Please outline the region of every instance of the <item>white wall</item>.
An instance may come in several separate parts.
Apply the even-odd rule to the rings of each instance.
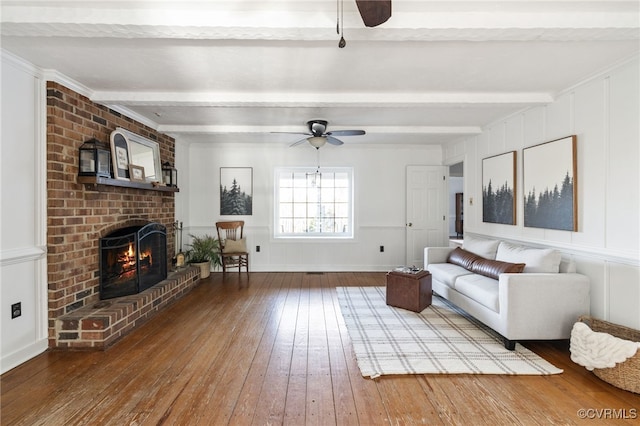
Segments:
[[[0,188],[1,192],[0,241],[0,371],[4,372],[45,350],[47,346],[46,228],[46,196],[45,101],[43,80],[34,69],[3,52],[1,59],[1,101]],[[22,316],[11,320],[11,305],[18,302],[22,304]]]
[[[591,278],[591,315],[640,330],[640,264],[639,259],[640,237],[640,76],[638,57],[561,93],[553,103],[546,106],[528,109],[488,126],[481,135],[461,141],[447,148],[444,154],[446,164],[454,164],[464,157],[465,195],[465,232],[497,237],[558,248],[568,257],[574,258],[580,271]],[[522,174],[522,149],[534,145],[573,134],[577,135],[578,167],[578,232],[572,232],[523,227]],[[517,150],[517,221],[516,226],[482,223],[481,163],[483,158],[512,150]]]
[[[255,145],[193,144],[188,146],[188,161],[178,160],[178,164],[188,169],[188,185],[181,184],[180,201],[183,205],[176,209],[176,218],[185,222],[186,234],[215,233],[214,223],[218,220],[240,218],[246,221],[248,246],[250,250],[250,270],[257,271],[384,271],[405,263],[405,171],[407,165],[440,165],[442,161],[440,146],[406,146],[395,144],[369,146],[355,143],[337,147],[328,145],[320,149],[320,166],[353,166],[354,176],[355,239],[326,241],[274,240],[273,235],[273,218],[274,168],[281,166],[317,166],[316,150],[307,144],[290,148],[284,140],[282,144]],[[220,167],[253,167],[253,216],[221,216],[219,212],[219,193]],[[177,149],[176,158],[185,150],[185,146]],[[379,250],[380,244],[386,247],[383,254]],[[258,244],[261,248],[261,252],[255,252]]]

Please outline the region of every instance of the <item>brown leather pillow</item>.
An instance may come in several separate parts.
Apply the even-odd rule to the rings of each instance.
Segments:
[[[520,273],[524,270],[525,264],[523,263],[517,263],[519,264],[486,259],[478,257],[472,264],[469,270],[475,273],[483,275],[491,278],[498,279],[501,273]]]
[[[472,263],[478,259],[484,259],[479,256],[471,252],[465,250],[457,246],[453,251],[451,251],[446,261],[453,264],[458,265],[470,271]]]

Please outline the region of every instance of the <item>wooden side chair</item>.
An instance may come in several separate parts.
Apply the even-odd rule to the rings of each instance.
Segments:
[[[218,239],[220,243],[223,274],[230,268],[238,268],[238,272],[240,272],[243,266],[248,274],[249,254],[246,245],[246,240],[244,236],[244,221],[220,221],[216,223]]]

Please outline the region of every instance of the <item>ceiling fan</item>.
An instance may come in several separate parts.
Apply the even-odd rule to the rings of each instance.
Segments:
[[[344,142],[334,136],[352,136],[365,135],[365,130],[341,130],[326,132],[328,121],[319,119],[314,119],[306,122],[310,132],[274,132],[277,133],[302,134],[308,136],[293,143],[289,146],[292,147],[298,145],[306,141],[308,142],[317,149],[325,145],[327,142],[333,145],[342,145]]]

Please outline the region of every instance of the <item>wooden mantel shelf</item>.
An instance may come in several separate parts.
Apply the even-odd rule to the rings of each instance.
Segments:
[[[179,188],[175,187],[159,186],[155,186],[151,183],[147,182],[136,182],[125,180],[102,177],[90,176],[78,176],[78,182],[83,184],[111,186],[131,188],[157,191],[162,192],[179,192]]]

